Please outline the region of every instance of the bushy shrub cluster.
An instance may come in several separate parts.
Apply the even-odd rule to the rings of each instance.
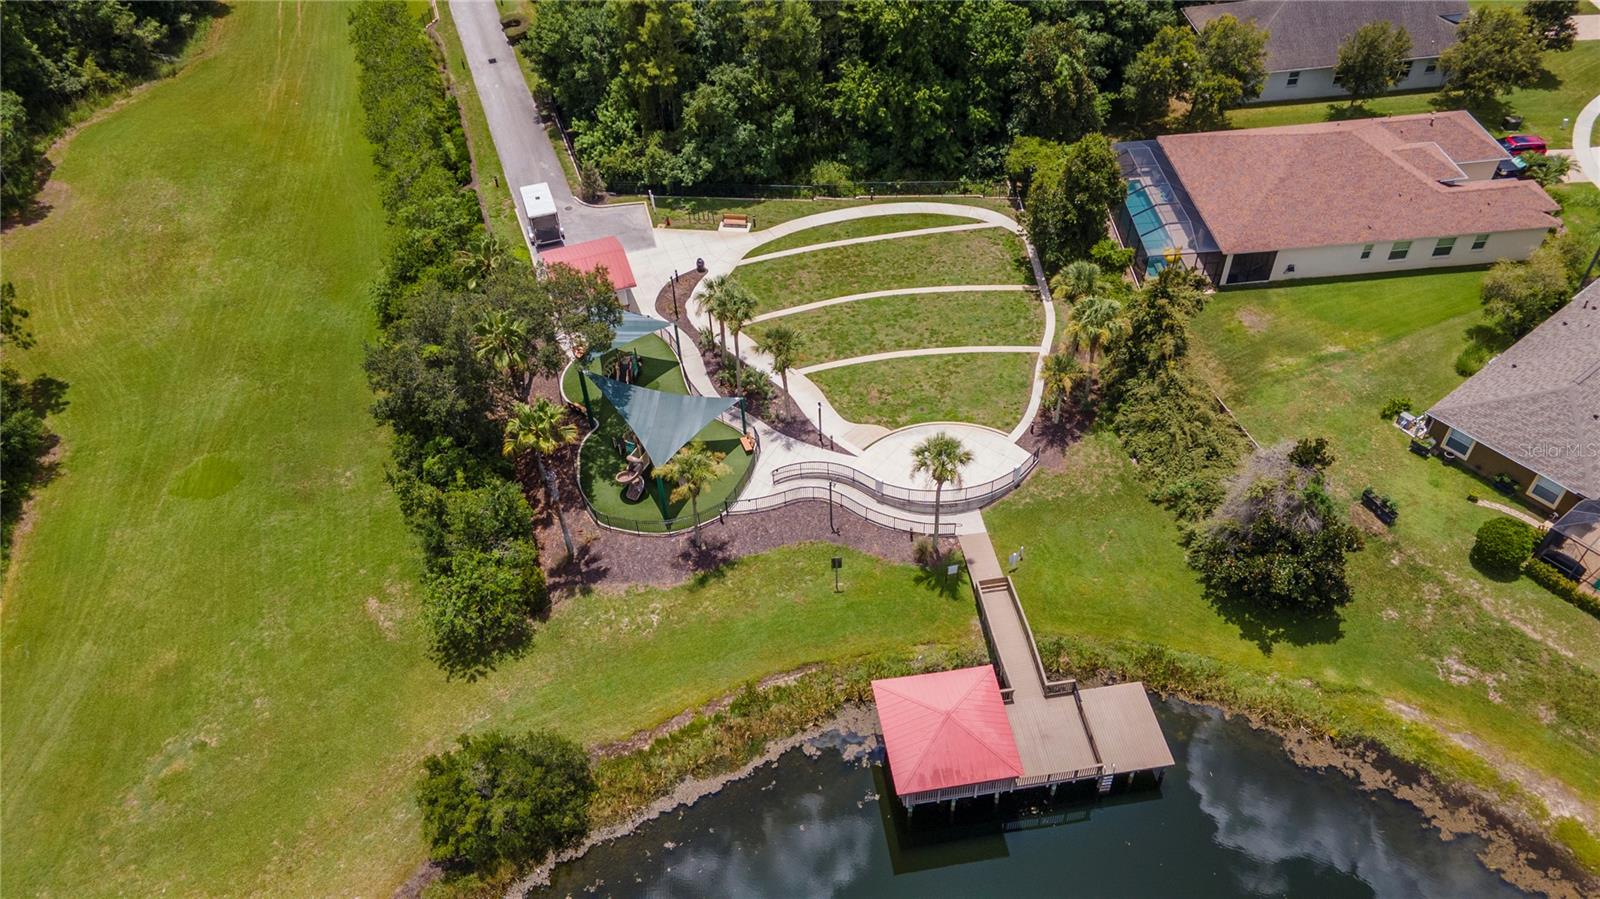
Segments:
[[[1488,520],[1478,529],[1471,555],[1472,562],[1481,569],[1492,576],[1514,578],[1532,554],[1538,539],[1538,531],[1520,520],[1502,516]]]
[[[1205,304],[1199,275],[1180,266],[1168,266],[1127,301],[1128,325],[1126,335],[1112,349],[1107,373],[1113,428],[1152,486],[1152,497],[1185,520],[1196,521],[1209,513],[1225,495],[1223,481],[1233,472],[1244,449],[1243,435],[1188,366],[1189,320]]]
[[[1531,579],[1564,600],[1593,616],[1600,618],[1600,599],[1564,576],[1555,568],[1542,561],[1535,559],[1527,562],[1524,569]]]

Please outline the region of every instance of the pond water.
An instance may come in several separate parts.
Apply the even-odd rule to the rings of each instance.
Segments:
[[[833,732],[756,770],[752,775],[557,869],[542,896],[750,897],[755,896],[1182,896],[1449,897],[1524,896],[1487,870],[1474,855],[1481,844],[1473,837],[1442,841],[1415,809],[1387,795],[1362,792],[1342,774],[1311,772],[1291,764],[1277,739],[1206,709],[1170,701],[1155,705],[1177,762],[1159,786],[1098,799],[1059,801],[1029,815],[973,805],[954,823],[948,811],[922,809],[909,825],[884,786],[881,750],[867,751],[859,737]]]

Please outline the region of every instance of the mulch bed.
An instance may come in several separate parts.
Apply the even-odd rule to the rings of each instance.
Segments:
[[[715,380],[723,368],[722,353],[706,350],[701,343],[701,333],[688,315],[686,309],[688,297],[705,274],[695,271],[679,274],[675,282],[678,312],[675,319],[673,310],[674,282],[669,280],[656,297],[656,311],[662,318],[676,322],[689,344],[698,349],[707,372]],[[823,439],[813,424],[801,411],[790,395],[776,382],[772,384],[773,397],[765,402],[759,401],[750,410],[770,426],[789,437],[824,446]]]

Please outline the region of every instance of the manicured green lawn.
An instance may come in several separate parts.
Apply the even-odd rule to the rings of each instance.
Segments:
[[[841,240],[937,227],[970,224],[976,221],[970,217],[931,213],[912,213],[874,216],[812,227],[766,242],[749,251],[746,255],[752,257],[784,250]]]
[[[889,351],[929,347],[981,345],[1037,345],[1043,335],[1043,308],[1033,291],[950,292],[945,293],[911,294],[860,300],[781,317],[753,327],[749,331],[759,343],[768,328],[781,325],[794,329],[801,339],[800,366]]]
[[[1545,53],[1546,78],[1533,87],[1514,91],[1487,108],[1472,110],[1483,126],[1498,137],[1506,133],[1500,121],[1507,114],[1521,115],[1525,120],[1518,132],[1536,133],[1545,138],[1551,147],[1567,148],[1572,146],[1571,122],[1562,128],[1563,119],[1575,119],[1600,84],[1600,42],[1577,42],[1571,51]],[[1323,99],[1302,102],[1248,106],[1228,112],[1229,123],[1236,128],[1251,128],[1325,121],[1356,115],[1400,115],[1426,112],[1444,107],[1437,91],[1384,96],[1364,103],[1364,112],[1351,110],[1347,101]]]
[[[1031,283],[1031,274],[1020,240],[1008,230],[998,227],[981,230],[907,237],[815,251],[739,266],[734,275],[758,296],[758,314],[829,298],[881,290],[918,287]]]
[[[993,354],[959,354],[902,358],[847,366],[815,373],[807,376],[821,388],[839,414],[854,422],[876,424],[892,429],[919,423],[944,421],[976,423],[1008,432],[1019,423],[1029,400],[1036,354],[997,353]]]
[[[528,253],[511,192],[511,186],[505,182],[501,160],[489,130],[486,115],[476,89],[448,3],[438,5],[439,22],[436,29],[445,50],[447,67],[464,120],[466,135],[477,172],[479,197],[489,208],[489,225],[517,259],[528,260]]]
[[[972,603],[920,583],[915,571],[844,552],[845,594],[835,596],[828,561],[839,548],[809,545],[767,554],[677,589],[587,595],[560,604],[524,659],[475,684],[449,683],[425,657],[418,611],[420,560],[383,478],[388,440],[371,421],[360,356],[375,332],[368,290],[387,237],[359,115],[343,8],[328,3],[288,7],[244,3],[216,21],[211,54],[76,136],[58,165],[49,218],[3,236],[5,271],[31,310],[38,348],[13,355],[18,365],[70,381],[69,407],[51,420],[63,439],[62,474],[40,492],[33,529],[20,537],[0,608],[4,716],[0,716],[0,893],[7,895],[389,895],[426,857],[410,789],[420,758],[469,728],[550,726],[587,743],[618,739],[765,675],[821,660],[972,638]]]
[[[668,529],[664,522],[692,515],[691,503],[670,501],[671,483],[665,485],[669,495],[664,511],[652,482],[648,496],[635,504],[628,502],[614,476],[626,466],[625,454],[617,450],[617,441],[632,434],[625,421],[591,383],[588,392],[594,406],[598,429],[584,443],[580,455],[579,486],[607,525],[654,533]],[[698,501],[703,514],[731,498],[755,458],[743,449],[737,429],[715,420],[697,435],[714,452],[722,454],[730,472],[711,484]],[[676,358],[664,338],[650,334],[629,347],[640,354],[642,373],[638,382],[643,387],[685,395],[689,391]],[[571,402],[583,402],[576,368],[569,366],[563,375],[562,392]],[[589,370],[610,377],[599,358],[588,362]],[[689,528],[692,523],[686,519],[670,529]]]
[[[1221,292],[1195,323],[1196,349],[1204,370],[1247,428],[1264,443],[1326,435],[1338,459],[1329,476],[1336,503],[1352,505],[1366,484],[1396,498],[1402,515],[1394,530],[1370,538],[1350,566],[1355,597],[1334,626],[1312,627],[1269,617],[1268,624],[1290,624],[1284,639],[1260,642],[1257,627],[1206,602],[1184,561],[1174,521],[1148,500],[1136,470],[1112,436],[1097,434],[1070,450],[1065,472],[1042,472],[984,516],[997,547],[1028,546],[1028,559],[1015,578],[1036,630],[1157,643],[1220,661],[1259,683],[1266,677],[1313,685],[1332,703],[1357,719],[1395,723],[1387,699],[1415,707],[1533,771],[1557,778],[1590,804],[1600,801],[1600,754],[1592,737],[1600,724],[1600,623],[1524,580],[1509,584],[1486,580],[1467,561],[1474,530],[1493,513],[1465,501],[1466,494],[1488,492],[1467,474],[1406,453],[1404,437],[1376,414],[1385,397],[1405,393],[1421,410],[1461,380],[1450,367],[1467,328],[1478,321],[1477,272],[1442,273]]]
[[[869,205],[874,202],[923,201],[977,206],[1002,212],[1014,218],[1015,214],[1008,201],[998,197],[904,197],[884,196],[875,201],[863,198],[831,198],[763,200],[711,197],[677,197],[657,196],[653,216],[654,224],[687,229],[717,229],[724,213],[751,215],[753,230],[761,230],[802,217],[838,209]],[[644,196],[618,196],[613,202],[644,201]]]

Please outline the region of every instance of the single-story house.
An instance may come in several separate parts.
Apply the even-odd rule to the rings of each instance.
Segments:
[[[1440,54],[1457,40],[1457,25],[1469,13],[1467,0],[1238,0],[1183,8],[1185,19],[1198,33],[1207,23],[1227,14],[1255,24],[1268,32],[1266,47],[1267,77],[1257,102],[1287,101],[1348,95],[1333,74],[1340,47],[1360,26],[1383,20],[1405,29],[1413,45],[1404,75],[1392,90],[1397,91],[1437,89],[1444,83],[1438,64]]]
[[[1555,514],[1563,514],[1585,498],[1600,498],[1600,281],[1581,290],[1572,301],[1431,407],[1423,417],[1429,433],[1445,453],[1490,480],[1504,474],[1516,483],[1518,493]]]
[[[586,274],[604,268],[623,308],[639,311],[632,294],[637,282],[620,241],[613,235],[585,242],[544,249],[538,251],[538,261],[542,265],[564,264]]]
[[[1412,269],[1487,264],[1504,259],[1524,260],[1558,224],[1556,203],[1536,182],[1492,177],[1507,153],[1465,110],[1266,128],[1170,135],[1115,145],[1130,192],[1122,208],[1113,211],[1118,234],[1146,273],[1160,267],[1164,256],[1174,253],[1221,285],[1390,272]]]

